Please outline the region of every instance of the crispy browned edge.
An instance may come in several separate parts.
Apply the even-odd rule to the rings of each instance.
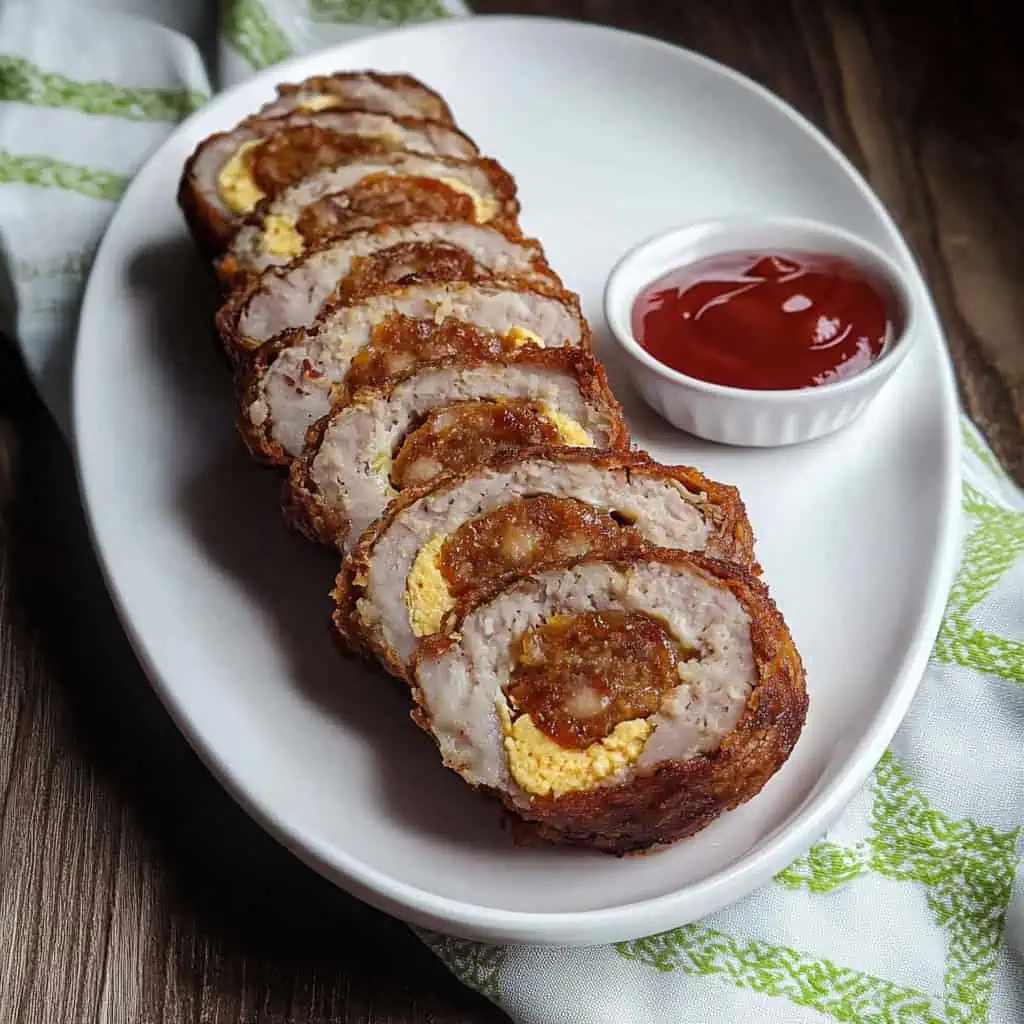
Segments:
[[[243,218],[235,216],[225,217],[209,199],[195,169],[204,152],[211,146],[239,131],[250,129],[260,132],[260,137],[265,137],[302,119],[316,122],[319,117],[334,114],[352,112],[329,109],[324,111],[294,111],[269,116],[253,115],[244,119],[232,129],[210,135],[199,143],[185,164],[179,186],[177,199],[190,231],[202,251],[210,258],[220,254],[230,241]],[[380,114],[407,128],[413,129],[432,124],[438,124],[446,130],[461,137],[479,158],[479,149],[471,138],[451,123],[422,118],[402,118]]]
[[[693,493],[707,495],[707,506],[713,513],[715,551],[720,560],[732,562],[752,573],[761,571],[755,559],[753,531],[739,492],[735,487],[710,480],[697,470],[687,466],[665,466],[652,459],[646,452],[635,450],[601,450],[570,447],[538,446],[504,457],[490,460],[485,467],[500,472],[528,459],[545,458],[560,462],[585,463],[609,470],[625,469],[629,472],[676,480]],[[331,620],[341,639],[352,649],[375,657],[394,675],[407,679],[408,668],[375,631],[366,628],[359,617],[357,603],[361,597],[375,547],[380,538],[403,512],[425,495],[455,488],[481,470],[475,465],[461,474],[444,476],[419,487],[403,491],[388,507],[385,513],[365,530],[351,554],[343,561],[331,595],[335,605]],[[505,576],[494,585],[509,581]]]
[[[198,145],[186,162],[179,183],[176,199],[192,238],[204,258],[211,261],[220,254],[233,236],[237,222],[226,219],[204,193],[196,179],[195,168],[205,146],[230,133],[222,132],[209,136]]]
[[[226,222],[190,180],[194,166],[204,145],[231,132],[216,133],[201,142],[186,163],[179,185],[178,202],[197,245],[207,258],[212,259],[228,244],[237,226],[236,222]],[[399,91],[410,88],[423,91],[437,103],[436,116],[420,118],[416,120],[437,122],[461,134],[476,148],[476,144],[458,128],[448,104],[440,94],[415,77],[404,73],[392,74],[366,70],[362,71],[336,72],[330,75],[312,76],[298,83],[279,83],[276,88],[277,97],[304,91],[332,94],[332,83],[341,80],[360,77],[370,78],[390,89]],[[275,114],[264,113],[265,107],[241,121],[232,131],[257,121],[285,119],[292,115],[292,111]],[[357,104],[329,109],[344,110],[361,109]]]
[[[588,351],[573,347],[547,349],[528,347],[504,357],[468,360],[456,357],[419,364],[412,373],[392,380],[380,388],[367,388],[357,393],[352,404],[388,397],[397,385],[417,375],[443,367],[471,368],[484,366],[505,367],[526,365],[570,374],[575,377],[582,397],[589,406],[604,411],[609,421],[608,449],[628,448],[629,435],[621,407],[611,390],[604,368]],[[310,428],[306,448],[302,456],[292,462],[288,480],[284,488],[282,503],[287,521],[310,540],[344,551],[349,532],[348,520],[340,511],[324,502],[312,479],[312,463],[328,425],[350,406],[339,405]]]
[[[269,267],[258,274],[252,275],[239,287],[232,291],[215,315],[216,328],[224,350],[230,354],[253,352],[267,341],[254,346],[245,343],[249,340],[239,335],[238,324],[255,295],[274,280],[283,278],[317,254],[359,236],[385,233],[395,228],[414,225],[423,221],[411,219],[390,222],[366,229],[360,229],[330,238],[310,248],[287,264]],[[536,258],[532,267],[534,273],[547,275],[552,286],[563,288],[563,282],[548,263],[541,243],[537,239],[523,236],[517,226],[493,222],[479,226],[497,231],[511,241],[536,249]],[[328,300],[322,308],[336,304]]]
[[[264,374],[280,352],[301,342],[316,331],[334,307],[324,307],[311,329],[292,329],[284,332],[236,362],[235,372],[236,390],[239,407],[238,428],[250,451],[257,459],[270,465],[287,466],[293,461],[270,433],[270,419],[259,427],[252,425],[246,414],[249,405],[259,397]],[[495,278],[486,283],[488,287],[505,290],[538,293],[560,300],[571,308],[580,325],[581,343],[573,348],[589,352],[593,349],[590,328],[582,314],[578,296],[564,288],[501,278]],[[377,294],[401,293],[406,288],[398,287]]]
[[[447,103],[437,92],[415,77],[405,73],[383,73],[370,70],[337,72],[332,74],[312,76],[300,82],[279,84],[276,89],[279,97],[302,91],[332,94],[331,83],[349,78],[368,77],[392,90],[400,91],[402,87],[419,89],[431,96],[438,105],[437,116],[428,119],[451,125],[455,123],[452,113]]]
[[[430,160],[450,166],[477,165],[484,171],[502,205],[501,214],[488,223],[497,223],[504,226],[517,224],[520,207],[517,197],[517,186],[511,174],[497,161],[488,157],[482,157],[476,160],[463,160],[448,157],[430,156]],[[224,289],[244,288],[258,272],[247,267],[231,249],[227,248],[215,261],[215,268]],[[242,221],[238,222],[232,232],[232,240],[244,226],[259,224],[273,202],[282,196],[284,192],[263,199]],[[376,155],[398,158],[408,156],[421,157],[425,155],[398,148],[393,148]],[[316,240],[318,244],[328,241],[329,237]]]
[[[533,797],[528,807],[518,806],[507,794],[484,790],[501,799],[514,823],[513,832],[521,842],[533,840],[589,847],[621,856],[673,843],[700,831],[724,813],[754,797],[786,761],[802,731],[808,706],[804,668],[787,626],[764,584],[736,565],[678,551],[653,549],[634,558],[615,563],[624,569],[643,560],[686,567],[729,588],[750,616],[756,681],[738,724],[714,752],[683,761],[666,761],[627,782],[554,797]],[[491,588],[468,597],[447,620],[447,632],[424,641],[414,658],[413,674],[420,660],[443,654],[458,642],[458,631],[467,614],[502,591]],[[413,681],[414,721],[430,733],[430,721],[419,689]]]

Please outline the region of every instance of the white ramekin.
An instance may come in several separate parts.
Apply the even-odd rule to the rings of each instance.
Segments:
[[[715,220],[685,225],[647,240],[626,253],[609,274],[604,296],[604,309],[611,332],[625,352],[630,375],[647,403],[670,423],[688,433],[719,443],[764,447],[786,445],[810,440],[834,432],[856,419],[906,358],[919,333],[914,298],[903,271],[877,247],[841,229],[812,220],[784,217],[753,217]],[[660,362],[641,346],[631,328],[631,314],[635,299],[649,285],[670,270],[716,254],[747,250],[761,252],[794,250],[826,253],[849,259],[883,284],[895,299],[893,339],[884,354],[866,370],[843,380],[797,390],[751,390],[709,383],[676,371]]]

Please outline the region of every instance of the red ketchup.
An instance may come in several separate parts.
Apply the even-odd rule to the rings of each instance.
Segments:
[[[797,252],[762,253],[738,252],[717,255],[674,270],[652,283],[636,300],[632,312],[632,328],[641,345],[662,363],[689,376],[717,384],[757,390],[790,390],[828,383],[863,371],[883,353],[893,336],[891,301],[855,264],[831,255]]]

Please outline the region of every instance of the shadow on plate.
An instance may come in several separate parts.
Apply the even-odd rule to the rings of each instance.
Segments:
[[[182,515],[210,560],[237,580],[246,599],[256,604],[289,662],[287,683],[297,686],[321,708],[367,738],[376,755],[382,812],[400,820],[406,827],[488,851],[507,850],[512,841],[500,826],[500,810],[472,793],[461,781],[442,767],[434,745],[409,719],[411,704],[402,684],[360,659],[345,655],[334,641],[329,619],[332,606],[328,596],[338,565],[338,557],[290,532],[280,512],[281,474],[253,462],[234,429],[230,374],[216,349],[211,324],[217,293],[186,240],[182,239],[161,248],[143,252],[129,270],[134,294],[149,306],[148,319],[153,326],[154,366],[181,399],[177,411],[183,443],[201,446],[210,456],[197,460],[201,469],[180,480],[176,497]]]

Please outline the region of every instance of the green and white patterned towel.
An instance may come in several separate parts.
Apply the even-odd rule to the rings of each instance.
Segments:
[[[713,1024],[723,1022],[1024,1022],[1024,882],[1018,874],[1024,819],[1024,499],[997,466],[974,428],[964,422],[963,560],[926,678],[905,722],[866,786],[825,839],[763,889],[715,916],[664,934],[609,947],[545,949],[489,946],[423,933],[422,938],[464,982],[484,993],[524,1024]],[[210,0],[8,0],[0,6],[0,238],[6,283],[0,326],[17,338],[41,393],[62,427],[68,424],[68,365],[80,294],[92,254],[125,182],[178,121],[218,87],[283,58],[384,24],[464,13],[455,0],[230,0],[218,13]]]

